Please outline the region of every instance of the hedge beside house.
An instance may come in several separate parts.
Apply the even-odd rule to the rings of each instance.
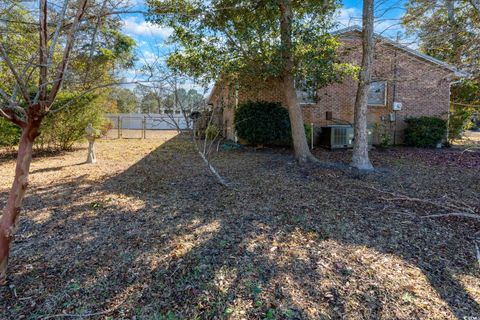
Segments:
[[[439,143],[446,139],[447,131],[447,121],[439,118],[434,117],[430,117],[422,116],[424,117],[413,118],[409,118],[405,120],[408,126],[405,130],[405,144],[410,146],[419,147],[435,147]]]
[[[237,136],[242,140],[254,145],[292,146],[291,128],[288,110],[280,104],[274,102],[256,101],[254,102],[249,102],[239,105],[235,111],[234,119],[235,127],[237,131]],[[313,128],[309,125],[305,125],[305,133],[308,141],[310,139]]]
[[[288,111],[278,103],[261,101],[256,102],[249,102],[239,105],[235,111],[235,127],[239,138],[246,141],[251,144],[265,144],[269,145],[288,144],[290,137],[290,125]]]

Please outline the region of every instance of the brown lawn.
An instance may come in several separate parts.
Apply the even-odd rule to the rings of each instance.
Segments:
[[[98,165],[85,165],[85,148],[60,155],[34,158],[31,182],[10,263],[10,286],[0,288],[0,319],[43,319],[76,315],[96,319],[448,319],[480,316],[480,270],[475,251],[475,241],[480,240],[480,219],[453,217],[426,218],[425,215],[463,212],[478,215],[480,210],[480,153],[475,151],[398,149],[371,152],[374,164],[383,170],[367,175],[345,169],[330,169],[316,166],[298,167],[288,150],[260,149],[223,150],[213,156],[213,162],[221,174],[232,183],[230,189],[223,188],[210,176],[188,139],[171,135],[145,140],[105,140],[98,143]],[[0,161],[0,205],[4,204],[13,172],[13,160],[5,159]],[[348,162],[349,152],[316,151],[317,156],[325,161]]]

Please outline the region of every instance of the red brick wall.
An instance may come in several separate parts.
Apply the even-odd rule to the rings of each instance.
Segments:
[[[233,140],[235,139],[234,118],[234,109],[238,102],[239,103],[250,101],[267,101],[280,102],[284,106],[284,96],[282,87],[279,81],[275,79],[270,79],[272,80],[262,81],[257,83],[239,84],[238,90],[234,84],[226,84],[225,82],[217,83],[213,91],[209,100],[209,103],[213,104],[214,109],[223,110],[222,121],[222,129],[225,137]]]
[[[450,96],[449,88],[451,72],[385,43],[377,42],[374,64],[374,80],[387,80],[387,102],[385,107],[370,106],[368,116],[369,126],[376,124],[382,124],[395,140],[396,144],[402,142],[405,125],[403,119],[422,115],[446,117],[449,110]],[[318,103],[302,106],[305,123],[313,123],[317,126],[323,126],[335,123],[326,119],[326,112],[331,111],[335,121],[353,122],[353,111],[357,87],[357,82],[351,78],[345,80],[341,83],[332,84],[318,91]],[[284,99],[283,91],[278,81],[271,80],[255,84],[250,84],[246,87],[240,87],[238,91],[238,103],[250,100],[262,100],[279,102],[283,103]],[[341,38],[342,45],[339,49],[339,54],[344,62],[360,65],[361,59],[361,41],[357,33]],[[222,97],[228,107],[224,108],[223,118],[230,128],[226,132],[227,138],[233,138],[233,109],[236,99],[232,99],[231,90],[223,90]],[[396,122],[389,122],[389,115],[392,111],[393,101],[401,102],[403,106],[402,110],[396,112]],[[217,91],[217,101],[221,99]]]

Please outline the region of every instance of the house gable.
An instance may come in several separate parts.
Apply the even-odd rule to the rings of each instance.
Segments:
[[[377,33],[375,33],[374,36],[377,41],[383,44],[406,53],[418,59],[429,63],[435,66],[447,71],[452,72],[454,77],[465,78],[471,76],[466,72],[460,70],[454,66],[410,48],[398,42],[396,42],[388,38]],[[331,33],[336,36],[342,40],[346,40],[356,38],[360,38],[362,33],[361,27],[357,26],[354,26],[342,29],[341,29]]]

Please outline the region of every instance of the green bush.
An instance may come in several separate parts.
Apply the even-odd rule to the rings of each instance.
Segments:
[[[385,123],[381,122],[382,123],[376,123],[372,125],[373,133],[377,140],[377,144],[376,146],[381,149],[386,149],[390,146],[392,145],[392,138],[390,133]]]
[[[449,140],[451,141],[461,139],[465,130],[472,128],[474,124],[472,118],[474,111],[473,109],[463,108],[455,108],[450,115],[449,124],[448,132],[449,130]]]
[[[42,149],[69,150],[73,147],[74,143],[84,138],[85,134],[85,129],[89,123],[92,123],[93,127],[99,129],[103,126],[105,121],[102,107],[103,97],[98,95],[90,94],[79,96],[77,94],[69,92],[59,94],[54,105],[53,110],[61,110],[57,112],[52,112],[48,114],[42,123],[40,136],[36,139],[37,147]]]
[[[257,102],[249,102],[239,105],[235,112],[235,127],[239,138],[247,141],[252,144],[287,144],[290,140],[290,125],[288,111],[278,103],[266,102],[261,101]]]
[[[304,126],[305,130],[305,134],[308,142],[310,144],[312,137],[313,128],[311,124],[305,124]]]
[[[217,138],[219,134],[219,130],[218,127],[213,124],[209,124],[205,132],[206,139],[213,140]]]
[[[10,147],[15,145],[18,144],[20,137],[21,133],[21,129],[17,126],[5,119],[0,117],[0,146],[3,147]]]
[[[278,103],[259,101],[254,102],[249,102],[239,105],[235,112],[235,127],[239,138],[253,144],[261,144],[281,146],[292,146],[291,132],[291,128],[288,110]],[[310,144],[313,127],[308,124],[304,124],[305,133],[308,142]]]
[[[405,130],[405,143],[410,146],[421,147],[435,147],[439,143],[446,137],[447,131],[447,124],[446,120],[434,117],[428,117],[424,116],[424,117],[413,118],[409,118],[405,120],[408,126]]]

